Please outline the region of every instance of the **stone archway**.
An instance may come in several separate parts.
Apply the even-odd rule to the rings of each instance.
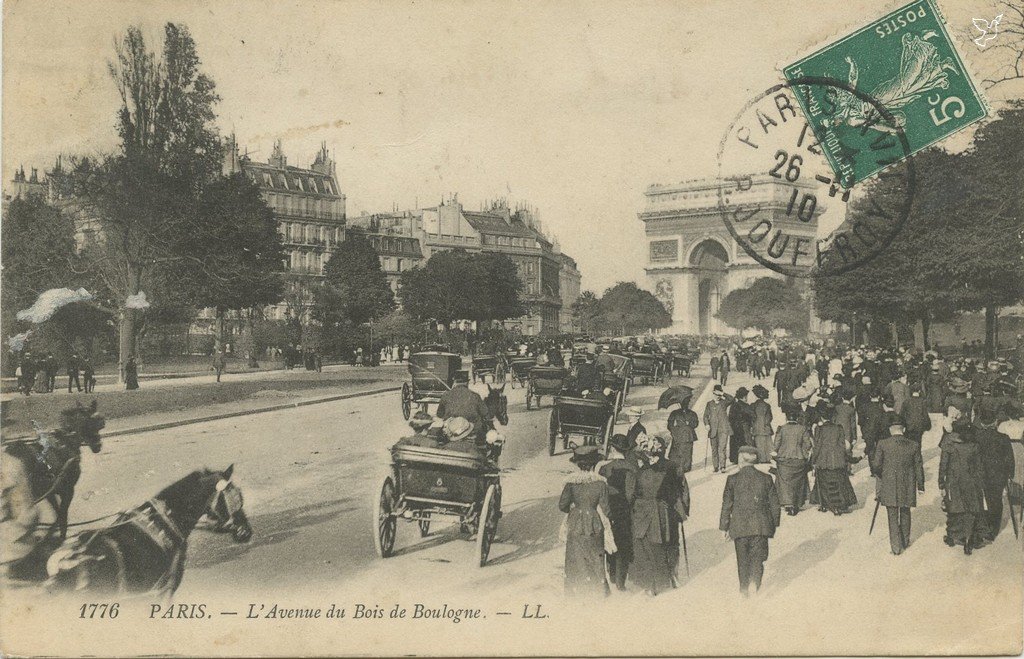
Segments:
[[[727,249],[718,241],[712,238],[706,238],[694,246],[690,253],[688,265],[692,268],[697,285],[696,316],[698,333],[703,335],[724,333],[724,325],[716,317],[721,301],[727,292],[728,265],[730,260]]]

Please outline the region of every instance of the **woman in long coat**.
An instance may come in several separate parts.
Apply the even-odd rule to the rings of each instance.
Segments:
[[[787,411],[787,423],[779,427],[775,434],[774,449],[776,464],[776,485],[779,493],[780,503],[790,516],[796,515],[807,499],[809,487],[807,474],[808,470],[808,460],[812,447],[811,433],[800,421],[803,412],[797,407],[790,407]]]
[[[627,472],[637,470],[637,460],[630,449],[628,440],[624,434],[615,434],[610,441],[608,460],[599,464],[597,471],[608,482],[609,496],[609,519],[617,550],[608,556],[609,576],[613,579],[618,590],[625,590],[626,577],[632,557],[632,546],[633,542],[630,505],[625,495]]]
[[[856,496],[851,484],[847,467],[847,440],[844,428],[834,422],[835,410],[830,405],[821,400],[817,406],[818,417],[823,421],[814,428],[811,461],[815,475],[815,484],[810,497],[811,504],[818,504],[821,511],[832,511],[836,516],[847,512],[857,501]]]
[[[970,437],[971,426],[965,419],[960,419],[953,407],[954,414],[948,414],[943,424],[943,436],[940,443],[941,453],[937,485],[942,493],[943,506],[947,515],[945,542],[950,547],[963,545],[965,554],[971,554],[973,546],[977,546],[978,536],[981,530],[979,523],[984,510],[984,472],[978,445]]]
[[[669,556],[672,550],[678,551],[678,527],[687,517],[689,510],[689,491],[678,466],[663,457],[664,445],[657,437],[641,434],[637,440],[637,452],[641,463],[638,470],[626,473],[626,497],[632,506],[633,550],[634,554],[630,578],[652,596],[674,587],[673,571],[679,555]]]
[[[134,357],[129,357],[124,367],[126,390],[134,390],[139,389],[138,376],[138,370],[137,363]]]
[[[770,454],[772,450],[772,437],[773,433],[772,424],[772,411],[771,406],[767,401],[770,392],[759,383],[753,386],[753,392],[757,400],[750,406],[754,416],[752,427],[753,442],[758,452],[758,460],[762,463],[770,463]]]
[[[576,448],[571,459],[580,469],[566,481],[559,502],[559,509],[568,515],[566,529],[565,590],[568,595],[607,595],[609,591],[605,570],[605,525],[609,512],[609,489],[606,480],[593,471],[601,456],[596,445]]]

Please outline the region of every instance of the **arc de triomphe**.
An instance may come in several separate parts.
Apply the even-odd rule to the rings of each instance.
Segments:
[[[715,317],[721,302],[730,290],[747,287],[756,279],[767,276],[783,278],[781,274],[764,267],[748,255],[732,236],[723,223],[718,201],[720,182],[715,179],[696,179],[674,184],[654,184],[645,191],[646,205],[638,218],[644,222],[647,242],[647,262],[645,267],[648,287],[665,306],[672,316],[673,324],[665,332],[681,334],[733,334],[737,332]],[[767,176],[755,176],[747,194],[764,202],[765,214],[781,211],[791,188]],[[818,214],[798,231],[813,242],[816,238]]]

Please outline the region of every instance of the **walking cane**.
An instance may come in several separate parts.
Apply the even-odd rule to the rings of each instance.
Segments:
[[[682,523],[680,523],[680,529],[683,552],[684,558],[684,562],[688,578],[690,577],[690,570],[689,566],[688,559],[687,543],[685,533],[685,525]],[[1012,507],[1011,510],[1012,513]]]
[[[877,516],[880,506],[880,500],[876,498],[876,504],[872,518],[869,533],[870,536],[873,531],[873,527],[874,528]]]
[[[1010,496],[1009,487],[1005,488],[1007,500],[1007,503],[1009,508],[1010,518],[1012,522],[1013,529],[1015,536],[1015,538],[1019,539],[1019,532],[1018,521],[1016,515],[1014,511],[1012,500]]]

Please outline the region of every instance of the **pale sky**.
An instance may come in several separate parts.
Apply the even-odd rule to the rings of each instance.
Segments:
[[[3,8],[3,178],[8,182],[17,166],[48,168],[58,153],[94,154],[114,149],[117,94],[105,70],[115,36],[134,23],[155,39],[168,20],[190,27],[206,72],[214,79],[222,99],[217,109],[221,131],[234,133],[255,159],[266,159],[274,139],[281,138],[290,164],[308,167],[322,140],[332,149],[349,214],[434,205],[455,191],[469,210],[498,195],[534,204],[545,227],[579,263],[585,287],[599,292],[619,280],[642,280],[645,254],[642,223],[637,219],[647,184],[714,175],[718,142],[746,101],[781,79],[779,69],[815,47],[858,27],[898,4],[869,0],[808,0],[800,2],[567,1],[503,2],[348,2],[341,0],[180,2],[8,0]],[[970,18],[987,15],[990,3],[943,0],[941,6],[953,31],[969,34]],[[971,61],[978,49],[966,40],[960,52]]]

